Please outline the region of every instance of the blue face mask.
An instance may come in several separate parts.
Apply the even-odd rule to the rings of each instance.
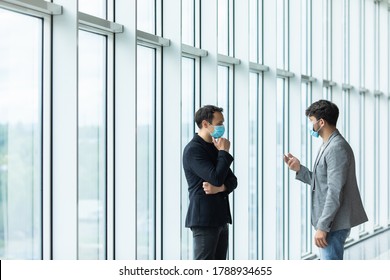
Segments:
[[[318,138],[319,136],[319,131],[320,131],[322,127],[320,127],[316,132],[314,129],[314,124],[318,123],[320,121],[318,120],[314,123],[313,124],[313,128],[309,130],[311,135],[312,136]]]
[[[212,137],[217,139],[218,138],[222,137],[225,131],[225,129],[224,125],[220,125],[218,126],[214,126],[214,131],[211,133],[210,134]]]

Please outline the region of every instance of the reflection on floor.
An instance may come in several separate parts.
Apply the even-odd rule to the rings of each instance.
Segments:
[[[349,260],[390,260],[390,229],[375,236],[369,238],[346,249],[344,255],[344,259]]]

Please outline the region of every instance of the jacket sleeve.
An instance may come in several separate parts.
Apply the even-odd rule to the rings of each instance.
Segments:
[[[230,168],[229,167],[229,172],[224,184],[226,188],[226,191],[224,193],[227,195],[234,191],[236,188],[238,184],[236,176],[234,174]]]
[[[326,156],[327,168],[327,188],[326,197],[322,214],[319,219],[317,224],[317,228],[327,232],[331,230],[332,223],[337,212],[340,207],[342,196],[343,187],[345,186],[348,174],[350,159],[347,151],[343,145],[335,145],[329,152]]]
[[[218,156],[217,163],[213,164],[210,160],[209,156],[205,150],[199,147],[193,147],[188,150],[188,164],[191,169],[194,173],[205,181],[215,186],[220,186],[225,183],[227,177],[229,176],[230,166],[233,161],[233,157],[229,153],[225,151],[219,151]],[[228,182],[228,185],[234,185]]]
[[[311,184],[312,178],[312,172],[308,170],[308,168],[302,165],[301,164],[299,172],[297,172],[296,177],[296,179],[302,182],[307,184]]]

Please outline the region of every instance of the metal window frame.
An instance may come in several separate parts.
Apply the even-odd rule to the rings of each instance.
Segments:
[[[218,63],[220,63],[232,65],[237,65],[241,64],[241,63],[240,59],[234,57],[221,54],[218,54],[217,59],[218,59]]]
[[[10,8],[14,10],[25,12],[35,11],[50,15],[61,15],[63,12],[62,6],[49,2],[48,2],[41,0],[1,0],[0,5]]]
[[[267,66],[262,64],[251,62],[249,62],[249,68],[251,72],[266,72],[270,71],[270,68]]]
[[[309,84],[307,83],[312,83],[317,81],[317,79],[312,76],[308,76],[308,75],[301,74],[301,81],[304,83]]]
[[[137,43],[142,45],[146,44],[147,45],[151,45],[155,47],[169,47],[170,45],[170,40],[156,35],[139,30],[136,31],[137,37]]]
[[[352,90],[354,88],[351,84],[343,83],[342,86],[342,90]]]
[[[78,12],[78,18],[79,28],[88,31],[102,31],[112,33],[123,33],[124,28],[123,25],[113,22],[94,16],[82,12]]]
[[[325,78],[323,81],[323,87],[328,88],[334,87],[337,86],[337,83],[331,80],[327,80]]]
[[[294,73],[289,71],[277,68],[276,71],[277,77],[280,78],[292,78],[296,75]]]
[[[33,4],[36,2],[45,2],[43,1],[30,1],[33,3],[27,3],[30,7],[21,5],[26,1],[0,1],[0,7],[8,11],[19,13],[27,17],[36,17],[41,19],[41,32],[42,40],[41,42],[42,50],[40,63],[41,67],[41,87],[40,94],[40,117],[39,121],[40,125],[41,147],[41,156],[39,160],[41,165],[40,175],[41,177],[41,189],[40,194],[41,204],[40,227],[41,231],[40,235],[41,241],[40,256],[42,260],[53,259],[52,233],[53,229],[51,205],[52,189],[52,172],[51,168],[52,164],[52,91],[51,69],[52,59],[52,51],[51,47],[52,35],[51,31],[52,19],[49,12],[35,8]],[[53,4],[54,6],[63,8],[61,6]]]
[[[200,57],[204,57],[208,56],[208,51],[185,44],[181,44],[182,55],[184,56],[188,56],[192,58]]]

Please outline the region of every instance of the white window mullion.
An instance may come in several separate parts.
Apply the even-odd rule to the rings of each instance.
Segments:
[[[181,111],[181,62],[182,58],[181,31],[181,0],[165,0],[163,3],[163,15],[164,37],[171,38],[171,46],[163,51],[163,61],[169,61],[169,63],[163,63],[162,76],[163,82],[162,107],[162,127],[166,128],[170,127],[169,131],[166,129],[162,136],[162,173],[164,174],[162,184],[162,248],[162,259],[180,259],[181,251],[181,225],[180,221],[181,217],[180,204],[181,198],[181,194],[177,187],[181,185],[181,150],[177,148],[181,146]]]
[[[360,98],[359,87],[360,83],[359,79],[361,63],[360,58],[360,33],[359,24],[362,19],[359,17],[360,10],[358,1],[349,1],[349,13],[350,17],[349,26],[349,84],[353,86],[353,87],[349,89],[349,131],[349,142],[355,155],[355,164],[358,183],[359,188],[363,187],[358,174],[361,174],[360,165],[361,156],[360,147],[360,131],[362,128],[359,121],[361,112],[360,111]],[[359,239],[359,227],[356,227],[351,230],[350,238],[354,240]]]
[[[300,231],[306,227],[297,227],[296,222],[305,224],[305,221],[301,219],[301,191],[301,185],[299,181],[295,180],[295,174],[288,169],[286,174],[287,186],[289,193],[289,205],[287,218],[288,220],[286,236],[288,247],[286,258],[291,259],[301,259],[301,243],[295,240],[301,240],[301,235],[305,234]],[[301,147],[301,136],[306,134],[301,132],[301,123],[298,117],[304,114],[301,107],[301,87],[302,85],[300,79],[290,79],[289,105],[288,103],[289,113],[287,124],[289,128],[288,141],[288,151],[299,156],[299,152]],[[307,35],[300,32],[301,17],[307,15],[301,15],[302,11],[300,4],[301,0],[290,0],[289,4],[290,24],[289,46],[288,47],[290,53],[289,64],[289,70],[295,73],[302,73],[301,66],[301,56],[295,54],[301,54],[300,50],[302,39],[299,37]]]
[[[379,44],[379,63],[378,67],[379,71],[379,90],[384,93],[380,98],[380,138],[379,142],[380,150],[380,158],[379,162],[380,170],[380,177],[379,181],[380,191],[380,200],[381,210],[380,222],[382,226],[387,226],[387,207],[388,203],[387,199],[389,190],[389,183],[387,175],[387,171],[389,167],[387,158],[389,146],[388,131],[389,125],[389,120],[387,117],[387,99],[389,90],[387,76],[388,78],[389,54],[388,56],[389,44],[388,7],[387,1],[379,3]]]
[[[344,40],[344,35],[348,36],[348,34],[342,34],[346,23],[349,20],[347,16],[344,12],[344,1],[332,1],[330,15],[329,15],[332,23],[329,30],[330,34],[329,35],[331,42],[331,54],[329,63],[331,68],[331,74],[329,78],[330,79],[337,84],[331,88],[331,101],[337,105],[339,109],[339,116],[337,126],[343,136],[346,137],[346,129],[343,122],[344,118],[345,112],[343,105],[343,95],[342,84],[346,82],[343,78],[343,72],[345,63],[345,59],[343,50],[347,47]]]
[[[273,70],[264,73],[264,78],[263,82],[264,94],[263,98],[264,110],[263,114],[264,118],[262,128],[264,132],[263,143],[263,159],[268,159],[263,164],[263,183],[276,186],[276,168],[277,164],[275,155],[277,150],[276,143],[276,89],[276,73],[274,69],[276,69],[276,1],[264,1],[263,6],[264,15],[263,22],[264,38],[263,55],[264,59],[263,63]],[[261,255],[263,259],[276,259],[276,209],[276,192],[275,188],[263,188],[263,201],[261,202],[263,211],[262,224],[263,232],[262,245],[262,249]]]
[[[107,232],[106,240],[107,252],[106,254],[109,261],[115,258],[115,240],[115,230],[114,226],[115,214],[115,199],[114,195],[115,193],[114,189],[115,187],[114,183],[115,177],[114,161],[115,157],[114,152],[114,139],[115,125],[114,121],[115,117],[114,90],[114,35],[109,35],[107,38],[107,105],[107,144],[106,142],[107,156],[106,160],[107,166],[107,181],[106,214],[107,214],[106,218]]]
[[[122,23],[126,26],[123,33],[116,37],[115,48],[115,159],[115,211],[115,230],[114,234],[115,242],[115,259],[128,260],[134,260],[136,257],[136,246],[137,242],[136,237],[137,230],[136,209],[137,204],[136,185],[136,116],[136,93],[137,41],[135,36],[136,32],[136,0],[130,1],[118,1],[115,6],[115,20]]]
[[[43,55],[43,130],[43,175],[43,208],[42,206],[43,214],[43,254],[42,259],[47,260],[52,258],[52,236],[51,232],[52,224],[51,199],[52,195],[51,180],[52,176],[51,171],[52,162],[51,161],[51,150],[52,146],[51,135],[52,135],[51,128],[52,123],[51,114],[52,110],[51,105],[52,100],[51,89],[52,82],[50,77],[51,73],[51,18],[47,15],[44,19],[43,26],[44,37],[43,46],[44,50]]]
[[[77,250],[78,238],[77,222],[78,220],[78,208],[77,201],[78,181],[77,174],[78,144],[77,134],[78,122],[77,105],[78,83],[78,52],[77,48],[78,42],[77,1],[55,0],[55,4],[66,6],[67,13],[61,16],[53,18],[53,57],[57,58],[53,66],[53,109],[53,156],[52,154],[53,182],[53,257],[55,259],[78,259],[78,254]]]
[[[241,32],[249,29],[249,21],[237,21],[235,27],[235,55],[241,58],[241,64],[234,67],[235,75],[234,89],[235,95],[234,103],[235,101],[234,124],[236,122],[234,139],[235,145],[234,153],[235,161],[240,163],[235,165],[235,173],[240,182],[240,186],[248,186],[249,154],[248,146],[249,122],[248,103],[249,105],[249,50],[248,46],[249,42],[249,32]],[[240,206],[243,205],[248,205],[249,191],[247,187],[243,187],[238,191],[234,193],[234,204],[232,203],[231,207],[233,209],[233,238],[238,241],[243,240],[247,240],[249,224],[249,216],[248,209]],[[234,259],[249,259],[249,252],[248,243],[238,242],[234,242]],[[244,1],[235,7],[235,16],[238,18],[249,18],[249,1]]]

